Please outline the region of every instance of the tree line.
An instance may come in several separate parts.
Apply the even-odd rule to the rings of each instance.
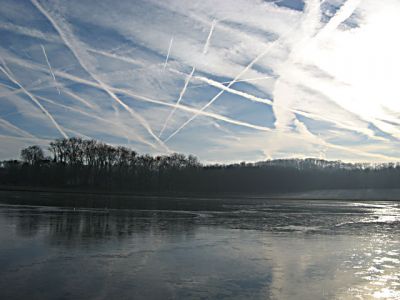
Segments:
[[[31,146],[21,150],[21,160],[0,161],[0,184],[3,185],[85,189],[165,194],[170,193],[223,194],[252,194],[329,189],[382,188],[400,188],[400,164],[391,163],[375,165],[369,164],[355,164],[317,159],[289,159],[271,160],[254,163],[222,164],[204,165],[194,156],[175,153],[167,155],[152,156],[147,154],[140,155],[134,150],[120,146],[114,146],[94,140],[88,140],[75,137],[67,139],[58,139],[50,143],[48,148],[49,156],[38,146]]]

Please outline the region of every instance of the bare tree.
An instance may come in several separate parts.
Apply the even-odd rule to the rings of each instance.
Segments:
[[[22,160],[27,163],[31,165],[35,165],[37,164],[44,159],[44,155],[43,151],[39,146],[35,145],[34,146],[30,146],[24,149],[22,149],[20,155]]]

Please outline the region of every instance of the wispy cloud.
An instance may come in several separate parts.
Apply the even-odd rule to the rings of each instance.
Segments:
[[[113,93],[103,81],[95,74],[90,66],[90,57],[86,53],[85,49],[80,44],[74,37],[67,23],[61,19],[63,18],[58,16],[58,22],[40,5],[38,1],[34,0],[31,0],[32,4],[48,19],[58,33],[64,42],[70,49],[80,64],[91,76],[109,96],[119,104],[133,116],[148,132],[160,145],[164,150],[170,151],[169,149],[154,133],[145,119],[138,113],[126,104]],[[86,57],[85,62],[80,56]]]
[[[264,131],[269,131],[270,128],[259,126],[249,123],[240,121],[224,116],[220,114],[210,112],[202,111],[196,108],[181,104],[176,105],[176,104],[163,101],[141,95],[125,89],[117,88],[109,88],[115,93],[123,94],[127,96],[131,97],[139,101],[155,104],[172,108],[176,108],[182,111],[200,115],[212,118],[216,120],[223,121],[232,124],[248,128],[257,129]],[[97,83],[78,77],[57,70],[56,73],[57,76],[82,84],[89,86],[94,87],[101,89],[101,86]],[[20,59],[14,59],[10,57],[9,60],[15,63],[23,66],[27,68],[31,68],[36,70],[47,71],[46,68],[41,67],[37,65],[34,65],[28,62],[19,60]]]
[[[162,153],[172,151],[195,153],[207,161],[245,160],[294,156],[317,156],[336,159],[382,161],[400,158],[394,150],[400,146],[399,103],[400,92],[397,88],[400,44],[395,37],[399,23],[400,4],[395,0],[323,0],[290,1],[206,0],[196,3],[173,0],[149,0],[136,2],[103,0],[95,5],[86,1],[58,2],[43,0],[24,2],[2,0],[4,4],[0,13],[0,56],[10,67],[0,66],[0,81],[2,146],[0,158],[7,158],[13,148],[37,142],[43,144],[51,137],[77,134],[110,142],[130,145],[143,152]]]
[[[0,71],[2,71],[8,78],[8,79],[19,87],[40,109],[49,119],[54,125],[59,132],[60,132],[63,137],[68,138],[68,136],[58,123],[56,121],[54,118],[48,111],[37,99],[37,98],[24,88],[14,77],[11,72],[7,67],[3,59],[3,67],[0,66]]]
[[[6,120],[0,118],[0,126],[10,130],[17,133],[18,135],[22,135],[23,137],[36,138],[35,136],[28,132],[16,126],[10,122],[9,122]]]
[[[230,81],[226,87],[227,88],[229,88],[239,80],[248,70],[268,53],[277,43],[278,42],[274,41],[263,51],[250,62],[240,73],[236,75],[234,79]],[[171,134],[163,141],[167,142],[177,134],[185,127],[196,118],[199,114],[200,113],[196,113]],[[224,93],[225,89],[223,89],[217,94],[199,110],[203,111],[213,104],[220,96]]]

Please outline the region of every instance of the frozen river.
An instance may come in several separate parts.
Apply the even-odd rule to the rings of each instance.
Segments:
[[[208,210],[187,207],[183,210],[160,210],[154,205],[148,209],[134,210],[93,209],[11,205],[0,205],[0,299],[371,299],[400,299],[400,202],[372,202],[281,200],[255,200],[231,201],[225,199],[220,203]]]

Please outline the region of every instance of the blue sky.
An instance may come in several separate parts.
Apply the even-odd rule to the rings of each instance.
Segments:
[[[78,136],[131,147],[142,153],[163,154],[170,152],[192,153],[206,162],[254,161],[275,158],[302,157],[380,162],[399,160],[400,108],[398,78],[400,47],[395,29],[399,28],[400,2],[393,0],[313,0],[303,1],[293,0],[261,1],[252,0],[192,1],[168,0],[122,1],[54,1],[36,0],[28,1],[0,0],[0,159],[16,158],[21,148],[33,144],[46,145],[55,138]]]

